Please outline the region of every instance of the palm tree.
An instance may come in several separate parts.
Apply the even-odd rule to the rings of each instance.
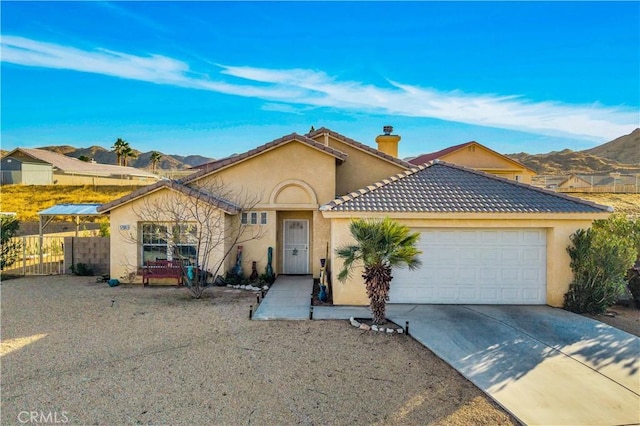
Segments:
[[[121,154],[122,160],[122,164],[123,166],[127,166],[128,157],[129,158],[137,158],[137,154],[134,151],[129,145],[128,142],[125,147],[122,150]]]
[[[121,164],[122,154],[123,150],[129,146],[128,142],[120,138],[118,138],[112,147],[114,153],[116,153],[117,157],[117,165],[123,165]]]
[[[152,151],[151,153],[150,160],[152,163],[152,169],[153,173],[155,173],[157,164],[162,157],[162,156],[159,152],[155,151]]]
[[[420,233],[411,233],[409,228],[387,217],[383,220],[377,219],[353,219],[350,224],[350,231],[356,244],[339,247],[336,251],[337,256],[344,260],[343,268],[337,277],[341,282],[345,282],[349,276],[356,262],[362,262],[364,266],[363,278],[369,300],[373,318],[373,323],[379,325],[384,324],[385,320],[386,303],[392,278],[392,268],[406,266],[411,270],[417,269],[421,264],[418,255],[422,252],[416,248]]]

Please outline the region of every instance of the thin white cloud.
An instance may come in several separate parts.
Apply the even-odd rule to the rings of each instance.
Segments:
[[[597,140],[608,140],[630,132],[639,125],[637,110],[590,105],[572,105],[555,102],[532,102],[520,96],[503,96],[492,94],[473,94],[458,92],[445,92],[389,81],[388,87],[380,87],[353,81],[340,81],[321,71],[302,69],[268,69],[252,67],[219,65],[220,71],[216,79],[192,71],[187,63],[161,55],[138,56],[104,49],[89,51],[13,36],[4,36],[1,41],[2,61],[27,66],[75,70],[149,82],[211,91],[233,95],[256,98],[278,103],[265,106],[266,110],[299,111],[283,105],[305,105],[311,107],[326,107],[416,117],[426,117],[470,124],[522,131],[546,135],[579,137]]]

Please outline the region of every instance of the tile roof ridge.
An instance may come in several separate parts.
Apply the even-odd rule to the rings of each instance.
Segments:
[[[511,180],[503,177],[498,176],[485,172],[473,169],[463,166],[434,159],[433,164],[438,164],[464,171],[489,178],[490,179],[525,188],[542,193],[560,198],[606,211],[613,212],[613,208],[610,206],[601,205],[591,201],[581,199],[576,197],[572,197],[562,193],[560,193],[528,184]]]
[[[331,147],[326,146],[306,136],[293,132],[270,141],[239,154],[221,159],[207,164],[198,171],[191,174],[179,180],[180,183],[187,184],[216,171],[223,167],[231,165],[249,158],[285,143],[296,140],[317,149],[327,153],[343,161],[347,158],[347,154]]]
[[[401,159],[385,153],[375,148],[351,138],[334,131],[325,127],[322,127],[304,135],[307,137],[317,136],[318,134],[327,133],[336,139],[366,151],[381,158],[392,162],[409,169],[415,166],[414,165]]]
[[[163,179],[151,185],[139,188],[128,194],[120,198],[101,205],[97,208],[97,212],[106,212],[116,207],[134,200],[164,187],[180,192],[190,196],[195,196],[200,194],[215,202],[213,204],[229,213],[236,213],[241,209],[236,204],[217,195],[206,192],[199,189],[187,186],[176,180]]]
[[[322,205],[319,210],[324,211],[331,210],[332,208],[371,192],[412,175],[431,166],[431,164],[425,164],[423,165],[415,166],[408,170],[396,174],[381,180],[375,182],[365,187],[361,188],[339,197]]]
[[[459,144],[450,146],[439,150],[421,154],[417,156],[409,161],[412,164],[419,164],[430,161],[437,160],[440,156],[454,152],[467,146],[473,143],[479,144],[478,142],[472,141]]]

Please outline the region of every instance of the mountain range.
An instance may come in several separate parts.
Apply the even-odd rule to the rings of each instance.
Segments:
[[[568,149],[542,154],[531,155],[526,153],[508,154],[507,156],[520,162],[542,175],[591,174],[607,174],[613,172],[617,172],[625,174],[633,174],[640,173],[640,127],[631,133],[590,149],[581,151],[575,151]]]
[[[104,164],[117,164],[117,157],[115,153],[100,146],[92,146],[88,148],[76,148],[66,145],[60,146],[47,146],[39,148],[76,158],[85,157],[94,159],[97,163]],[[170,170],[181,170],[186,169],[212,161],[215,159],[197,155],[182,156],[176,155],[170,155],[161,153],[161,157],[156,166],[157,169]],[[137,157],[128,159],[127,166],[148,170],[152,170],[152,165],[151,158],[152,152],[143,152],[133,149]]]
[[[628,174],[640,173],[640,127],[631,133],[590,149],[581,151],[575,151],[568,149],[542,154],[530,154],[524,152],[506,155],[520,162],[542,175],[593,174],[607,174],[613,172]],[[40,148],[77,158],[84,156],[90,158],[101,164],[116,164],[117,158],[114,152],[99,146],[93,146],[86,148],[77,148],[66,145],[60,146],[46,146]],[[162,157],[156,165],[157,169],[170,170],[183,170],[209,162],[215,159],[197,155],[180,156],[161,153]],[[152,168],[151,156],[152,152],[142,152],[135,150],[137,157],[129,160],[128,166],[149,170]]]

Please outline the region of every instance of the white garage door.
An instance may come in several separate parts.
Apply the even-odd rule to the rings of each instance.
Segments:
[[[467,229],[455,228],[422,230],[419,245],[423,264],[420,269],[413,271],[406,269],[394,269],[390,292],[390,303],[476,304],[546,304],[546,232],[542,229]]]

